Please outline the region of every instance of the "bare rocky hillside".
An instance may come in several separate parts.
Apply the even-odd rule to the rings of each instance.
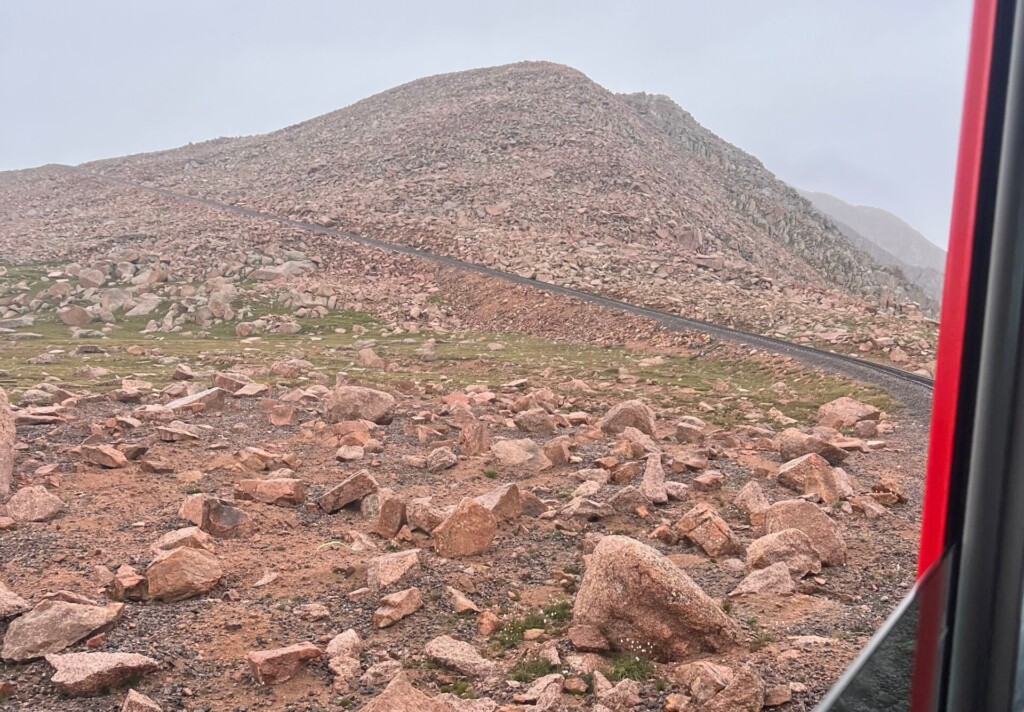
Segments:
[[[424,78],[371,97],[344,109],[264,136],[218,140],[169,151],[112,159],[87,166],[106,174],[325,224],[689,316],[853,351],[875,336],[903,337],[916,369],[930,367],[935,324],[925,323],[918,307],[929,300],[895,268],[881,265],[859,250],[794,191],[777,180],[754,159],[700,127],[681,109],[662,97],[614,96],[571,68],[547,63],[525,63]]]

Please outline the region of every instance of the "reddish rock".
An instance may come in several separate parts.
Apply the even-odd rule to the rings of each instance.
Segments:
[[[678,536],[687,538],[706,552],[709,556],[720,556],[737,552],[741,548],[739,542],[728,525],[718,514],[712,505],[705,503],[701,503],[685,513],[675,526],[675,530]]]
[[[700,712],[761,712],[764,705],[765,686],[763,681],[753,668],[743,665],[735,672],[733,682],[715,696],[702,708]]]
[[[151,546],[151,550],[155,553],[172,550],[181,547],[186,547],[206,550],[211,552],[215,551],[212,537],[198,527],[193,526],[179,529],[164,534]]]
[[[8,398],[4,389],[0,388],[0,502],[8,495],[12,487],[13,481],[13,470],[15,458],[16,430],[15,419],[9,404]]]
[[[823,457],[815,453],[810,453],[788,461],[780,466],[777,477],[779,483],[797,492],[803,492],[809,479],[815,479],[820,473],[831,471],[831,466]]]
[[[739,585],[727,595],[736,596],[763,593],[792,594],[796,589],[790,573],[789,567],[786,562],[779,562],[762,569],[753,571],[741,581]]]
[[[602,653],[610,651],[610,645],[600,630],[593,626],[587,625],[573,625],[568,629],[567,636],[569,641],[575,649],[581,652],[588,652]]]
[[[490,449],[490,442],[489,431],[486,423],[479,421],[474,421],[463,426],[459,440],[459,448],[462,455],[469,456],[481,455],[487,453]]]
[[[372,530],[380,536],[386,539],[394,538],[407,522],[407,511],[405,501],[391,489],[381,487],[376,494],[378,501],[378,512],[375,520],[372,525]]]
[[[394,397],[384,392],[357,386],[340,386],[328,394],[324,401],[324,409],[325,419],[331,423],[350,420],[366,420],[379,424],[389,424],[394,416],[396,401]]]
[[[791,574],[799,578],[809,573],[818,573],[821,569],[820,557],[806,534],[798,529],[792,528],[771,533],[752,542],[747,549],[747,565],[754,570],[769,567],[777,563],[784,563]]]
[[[0,621],[20,615],[31,609],[31,605],[27,601],[16,594],[8,588],[2,583],[0,583]]]
[[[769,534],[792,528],[799,529],[805,533],[819,556],[823,564],[834,566],[843,565],[846,560],[846,546],[837,524],[817,506],[804,500],[786,500],[772,505],[765,514],[765,529]]]
[[[652,437],[656,435],[655,428],[655,413],[648,405],[639,400],[630,400],[618,404],[612,407],[599,422],[599,427],[607,434],[619,434],[627,427],[635,427],[640,431]]]
[[[358,501],[370,494],[378,491],[379,487],[376,481],[365,469],[349,477],[320,496],[317,501],[321,509],[328,513],[333,513],[350,504]]]
[[[413,587],[408,589],[383,597],[377,610],[373,613],[372,622],[376,628],[385,628],[394,624],[418,610],[422,606],[423,600],[419,588]]]
[[[179,516],[199,526],[202,530],[220,538],[228,538],[244,536],[250,533],[253,527],[251,517],[246,513],[226,500],[206,494],[188,495],[179,509]]]
[[[425,652],[428,658],[434,662],[468,676],[477,677],[484,677],[496,674],[498,670],[497,664],[482,657],[473,646],[468,643],[456,640],[450,636],[444,635],[430,640],[425,647]]]
[[[813,453],[820,455],[831,465],[839,465],[849,455],[846,451],[812,435],[806,434],[795,428],[787,428],[776,439],[776,446],[784,460],[793,460],[802,456]]]
[[[653,504],[665,504],[668,500],[666,485],[665,473],[661,463],[661,455],[656,453],[647,456],[643,477],[640,486],[640,490]]]
[[[224,574],[216,557],[204,550],[186,547],[182,547],[160,555],[147,567],[146,574],[149,596],[154,599],[170,602],[180,601],[212,590]]]
[[[87,325],[92,322],[93,317],[84,307],[73,305],[63,309],[58,312],[58,316],[65,325],[76,327],[82,327]]]
[[[46,661],[56,670],[51,681],[61,693],[72,696],[86,696],[98,694],[108,689],[117,687],[129,681],[159,669],[159,663],[152,658],[134,653],[112,653],[89,652],[85,653],[51,654],[46,656]]]
[[[734,679],[734,672],[728,667],[707,661],[698,661],[677,666],[673,672],[672,677],[681,688],[698,704],[702,705],[706,703],[732,683]]]
[[[269,412],[269,419],[272,425],[278,427],[297,426],[299,423],[299,411],[295,406],[288,404],[277,404],[272,407]]]
[[[518,485],[511,483],[501,486],[483,495],[476,497],[475,500],[493,514],[498,522],[513,520],[520,516],[522,512],[522,505]]]
[[[878,408],[861,402],[849,397],[844,396],[818,407],[818,424],[836,428],[847,426],[852,426],[861,421],[877,421],[881,415]]]
[[[396,584],[406,581],[420,572],[420,549],[410,549],[406,551],[397,551],[372,558],[367,567],[367,584],[374,593],[392,588]]]
[[[223,389],[215,387],[173,400],[165,405],[165,408],[171,411],[194,411],[211,412],[223,410],[226,404],[228,392]]]
[[[52,494],[41,485],[25,486],[18,491],[6,502],[7,514],[17,522],[42,522],[50,520],[62,511],[65,506],[62,500]]]
[[[363,707],[361,712],[451,712],[451,708],[441,702],[434,700],[424,693],[417,690],[412,686],[407,673],[402,672],[393,678],[383,692]]]
[[[160,706],[150,698],[134,690],[129,690],[127,695],[124,700],[119,712],[162,712]]]
[[[317,646],[308,642],[304,642],[285,647],[271,650],[249,652],[246,657],[254,676],[261,685],[275,685],[285,682],[293,677],[306,662],[320,657],[324,653]]]
[[[121,616],[124,604],[114,604],[105,607],[57,600],[43,600],[30,611],[11,621],[4,637],[0,657],[9,662],[20,662],[37,658],[52,653],[56,653],[110,626]]]
[[[496,533],[496,519],[488,509],[473,499],[464,498],[450,515],[438,526],[433,530],[432,535],[435,551],[440,556],[449,557],[471,556],[485,552],[489,547]]]
[[[235,496],[239,499],[250,499],[273,505],[284,506],[301,504],[305,500],[306,494],[306,486],[301,480],[294,478],[281,477],[277,478],[239,480],[235,486]]]
[[[602,538],[590,558],[574,603],[573,624],[593,626],[607,639],[614,649],[640,651],[662,661],[684,658],[703,652],[719,652],[731,647],[739,641],[738,629],[716,602],[705,594],[686,574],[654,549],[627,537],[613,535]]]

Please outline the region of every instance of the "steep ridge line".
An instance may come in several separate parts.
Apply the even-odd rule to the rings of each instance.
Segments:
[[[61,168],[81,175],[154,193],[178,200],[183,200],[261,220],[267,220],[316,234],[341,238],[379,249],[411,255],[453,268],[470,271],[521,284],[652,319],[671,329],[697,331],[731,342],[793,357],[808,365],[876,384],[890,391],[913,410],[925,415],[930,409],[930,396],[934,383],[932,379],[894,367],[769,336],[747,332],[644,307],[595,294],[536,280],[473,263],[466,262],[416,248],[388,242],[358,234],[291,219],[238,206],[151,186],[147,186],[87,170],[81,167],[56,164]]]

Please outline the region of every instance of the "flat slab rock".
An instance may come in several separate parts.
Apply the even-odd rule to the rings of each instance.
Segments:
[[[135,653],[94,653],[51,654],[46,656],[46,660],[56,671],[50,681],[64,694],[75,696],[94,695],[123,684],[129,680],[159,669],[159,663],[155,659]]]
[[[45,600],[30,611],[11,622],[5,635],[0,657],[9,662],[21,662],[57,653],[83,639],[112,625],[121,615],[125,604],[114,604],[104,607],[57,600]]]
[[[282,648],[263,651],[256,651],[248,653],[246,657],[254,675],[260,684],[269,685],[282,683],[292,678],[307,661],[319,658],[323,653],[321,649],[309,642],[303,642]]]

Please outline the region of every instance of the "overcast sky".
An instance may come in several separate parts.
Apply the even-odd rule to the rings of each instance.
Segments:
[[[208,138],[267,132],[344,106],[366,96],[425,75],[529,59],[555,61],[576,67],[612,91],[645,91],[669,95],[708,128],[756,156],[781,178],[801,188],[825,191],[851,202],[891,209],[939,244],[945,246],[970,19],[969,0],[717,0],[520,1],[498,3],[464,0],[346,2],[322,0],[259,1],[176,0],[172,2],[4,0],[0,4],[0,170],[88,160],[171,147]]]

